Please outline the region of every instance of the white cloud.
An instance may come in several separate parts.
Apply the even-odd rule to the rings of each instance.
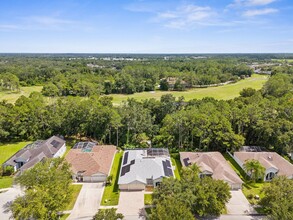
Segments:
[[[277,0],[236,0],[230,5],[228,6],[233,7],[240,7],[247,6],[245,7],[254,6],[265,6],[270,4],[276,1]]]
[[[64,19],[58,17],[50,16],[29,16],[27,17],[22,17],[18,19],[15,23],[7,24],[1,24],[0,22],[0,30],[3,31],[8,31],[27,30],[55,30],[62,31],[70,29],[83,28],[87,28],[82,23],[77,21]]]
[[[248,10],[243,13],[244,16],[248,17],[252,17],[260,15],[264,15],[276,13],[278,12],[278,10],[273,8],[267,8],[263,9],[249,10]]]
[[[188,28],[195,25],[209,25],[212,18],[216,16],[216,14],[214,10],[209,7],[202,7],[195,5],[184,5],[172,11],[158,12],[155,20],[159,22],[163,22],[166,27],[181,29]]]

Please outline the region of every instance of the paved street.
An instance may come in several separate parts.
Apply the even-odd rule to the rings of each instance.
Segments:
[[[103,192],[104,188],[103,183],[83,183],[83,186],[80,192],[73,209],[71,212],[70,217],[69,215],[68,220],[73,220],[82,219],[86,220],[86,219],[90,220],[95,214],[98,210],[100,206],[101,199]]]
[[[144,191],[121,191],[120,194],[118,208],[117,212],[120,213],[122,213],[125,217],[126,220],[142,219],[146,219],[141,215],[144,215]]]
[[[22,193],[19,187],[16,187],[12,188],[8,188],[6,192],[6,190],[0,193],[0,219],[3,220],[9,220],[9,218],[11,215],[11,213],[4,213],[4,208],[3,206],[8,202],[9,202],[13,201],[16,197]]]
[[[236,190],[238,191],[230,191],[232,196],[232,197],[228,203],[227,206],[227,210],[228,214],[234,215],[234,214],[238,215],[249,214],[256,214],[256,212],[250,204],[246,198],[241,190]]]

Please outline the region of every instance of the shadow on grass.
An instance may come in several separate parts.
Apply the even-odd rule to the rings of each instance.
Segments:
[[[225,159],[231,163],[235,171],[237,171],[237,172],[240,176],[243,181],[246,182],[248,180],[248,176],[247,175],[244,171],[239,165],[228,153],[224,153],[223,155]]]

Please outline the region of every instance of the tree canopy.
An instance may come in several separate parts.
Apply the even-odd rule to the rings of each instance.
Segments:
[[[38,219],[51,220],[58,219],[59,212],[64,210],[64,209],[70,201],[72,192],[70,186],[72,181],[68,163],[66,163],[61,157],[56,159],[47,159],[37,164],[32,168],[24,172],[23,174],[16,178],[16,182],[20,184],[20,186],[25,187],[24,195],[16,198],[12,203],[9,208],[12,212],[13,218],[17,220],[28,219]]]
[[[176,211],[182,203],[183,210],[186,210],[187,214],[187,219],[191,219],[190,211],[193,216],[219,216],[225,208],[225,204],[228,202],[231,197],[228,184],[220,180],[215,180],[209,177],[200,178],[199,173],[199,169],[196,165],[192,165],[183,169],[181,175],[181,179],[179,180],[171,178],[164,179],[162,183],[159,187],[154,190],[153,197],[153,202],[156,207],[153,213],[154,219],[159,219],[164,216],[165,215],[170,217],[174,214],[171,210],[175,209]],[[159,218],[155,217],[156,213],[161,217]],[[170,202],[172,201],[178,201],[176,202]],[[162,211],[162,213],[158,212]]]

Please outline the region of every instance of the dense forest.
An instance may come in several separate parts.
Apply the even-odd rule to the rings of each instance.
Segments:
[[[230,82],[235,82],[241,78],[249,76],[253,73],[251,68],[246,65],[245,59],[243,60],[233,58],[217,58],[197,59],[193,57],[157,57],[142,58],[138,57],[130,58],[111,58],[88,57],[84,58],[76,57],[34,57],[26,56],[22,57],[12,56],[2,56],[0,59],[0,86],[2,90],[16,90],[21,86],[25,86],[44,85],[42,93],[46,96],[86,96],[117,93],[120,94],[132,94],[137,92],[152,91],[158,88],[165,90],[182,90],[196,86],[202,86]],[[171,82],[167,79],[174,79]]]
[[[184,97],[176,99],[170,94],[162,96],[160,100],[150,99],[143,101],[131,99],[119,106],[112,106],[111,97],[94,94],[85,99],[78,96],[67,96],[54,98],[49,104],[41,93],[34,92],[28,97],[21,96],[14,105],[4,101],[0,103],[0,138],[1,142],[16,140],[31,140],[42,139],[58,134],[67,137],[87,137],[108,144],[116,144],[121,147],[146,147],[150,145],[154,147],[167,147],[173,151],[180,149],[206,151],[215,150],[224,151],[229,150],[233,151],[244,145],[258,145],[283,154],[293,150],[293,80],[292,67],[282,67],[287,71],[281,71],[278,65],[279,71],[274,73],[260,91],[249,88],[242,90],[240,97],[226,101],[213,99],[208,97],[201,100],[184,101]],[[132,64],[121,62],[121,67],[115,66],[115,70],[89,69],[82,64],[84,60],[78,60],[79,65],[75,68],[66,61],[67,70],[60,66],[61,61],[48,61],[54,71],[48,71],[48,66],[43,68],[43,61],[37,59],[33,62],[28,57],[29,66],[19,66],[22,61],[17,58],[4,57],[14,65],[1,66],[1,78],[10,74],[17,76],[20,85],[35,85],[44,83],[51,86],[60,83],[69,86],[86,85],[86,81],[95,85],[112,78],[116,85],[118,77],[130,76],[121,85],[123,86],[132,79],[142,81],[148,77],[154,77],[154,82],[158,83],[159,78],[169,76],[187,77],[192,71],[197,78],[196,70],[213,68],[209,65],[214,65],[222,71],[225,66],[229,66],[235,59],[220,60],[184,61],[176,60],[166,63],[159,59],[150,66],[146,64]],[[214,73],[217,80],[222,73]],[[214,77],[212,71],[208,75]],[[171,71],[176,66],[177,71]],[[235,68],[242,66],[235,64]],[[76,83],[71,83],[74,78]],[[197,61],[201,65],[195,65]],[[96,84],[94,79],[98,79]]]

